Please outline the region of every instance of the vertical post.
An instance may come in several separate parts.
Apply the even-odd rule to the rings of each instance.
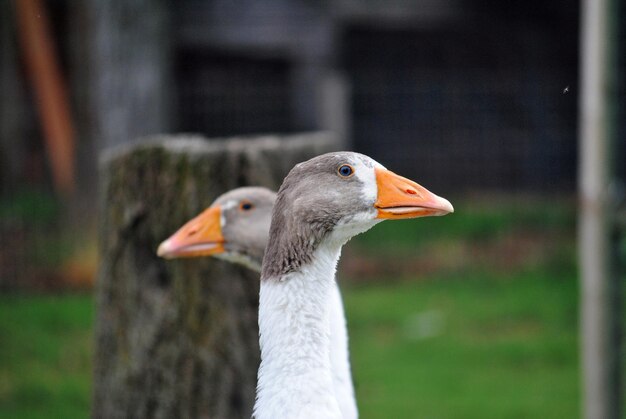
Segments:
[[[40,0],[20,0],[15,2],[17,20],[25,63],[31,79],[36,96],[35,102],[38,106],[48,153],[55,185],[58,191],[64,195],[71,195],[74,191],[74,130],[69,107],[69,99],[52,39],[45,8]]]
[[[579,256],[581,267],[581,340],[583,388],[583,414],[585,419],[618,419],[620,411],[619,386],[618,296],[616,292],[617,282],[611,237],[613,228],[610,188],[614,139],[616,131],[616,86],[617,4],[616,0],[583,0],[581,12],[581,82],[580,105],[580,169],[579,190],[581,201],[579,228]]]

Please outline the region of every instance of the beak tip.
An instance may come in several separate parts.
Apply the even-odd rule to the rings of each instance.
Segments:
[[[447,204],[448,204],[448,208],[446,208],[448,211],[448,213],[454,213],[454,211],[455,211],[453,206],[450,202],[446,200]]]
[[[170,250],[171,244],[170,239],[166,240],[160,244],[157,250],[157,255],[160,257],[167,258],[168,254]]]
[[[454,208],[452,204],[446,199],[444,198],[440,198],[441,200],[441,205],[442,209],[446,212],[443,215],[454,213]]]

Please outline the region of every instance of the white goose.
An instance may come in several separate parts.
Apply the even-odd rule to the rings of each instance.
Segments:
[[[275,193],[265,188],[257,187],[241,187],[219,196],[210,207],[193,219],[188,222],[159,246],[158,255],[167,258],[213,256],[246,266],[260,272],[263,255],[268,239],[272,210],[276,197]],[[358,415],[350,366],[346,322],[340,291],[337,284],[333,283],[330,293],[329,323],[330,343],[330,361],[334,393],[344,419],[356,419]]]
[[[367,156],[350,152],[342,152],[322,155],[295,166],[283,181],[273,210],[269,240],[263,261],[260,291],[259,318],[261,361],[258,373],[257,396],[253,415],[258,419],[331,418],[343,418],[333,385],[328,324],[330,320],[332,295],[335,284],[335,270],[342,246],[352,237],[367,230],[384,219],[396,219],[448,214],[454,210],[448,201],[433,194],[414,182],[394,174]]]

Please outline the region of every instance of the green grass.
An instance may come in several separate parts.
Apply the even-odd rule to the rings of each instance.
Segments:
[[[410,281],[344,287],[345,304],[349,321],[352,359],[358,399],[362,418],[531,418],[576,418],[579,411],[579,394],[577,342],[577,289],[573,274],[563,278],[536,272],[514,275],[506,278],[477,273],[461,279],[441,278],[418,282]],[[0,418],[88,417],[90,399],[92,299],[87,295],[0,297]]]
[[[358,398],[363,418],[510,418],[576,418],[579,411],[579,394],[577,340],[577,293],[575,277],[558,278],[539,273],[505,278],[478,274],[459,279],[445,279],[402,283],[394,286],[370,285],[346,289],[344,293],[350,328],[351,352]]]
[[[93,305],[90,295],[48,295],[38,296],[16,295],[5,295],[0,297],[0,418],[76,418],[89,417],[91,377]]]
[[[575,418],[579,411],[579,389],[577,343],[577,288],[574,273],[558,276],[535,271],[506,278],[476,273],[463,278],[436,278],[430,281],[370,284],[344,287],[345,303],[349,321],[353,368],[362,418],[531,418]],[[88,417],[90,396],[92,300],[88,295],[69,295],[53,296],[0,296],[0,413],[1,418]]]

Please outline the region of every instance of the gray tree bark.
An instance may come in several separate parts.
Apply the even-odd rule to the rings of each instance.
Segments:
[[[100,168],[100,267],[96,291],[97,295],[95,373],[92,417],[98,418],[249,418],[254,401],[259,354],[257,317],[259,282],[257,273],[211,258],[167,261],[156,256],[157,246],[185,222],[206,207],[220,194],[238,186],[259,185],[277,189],[288,171],[297,163],[331,150],[336,142],[329,134],[300,134],[283,138],[271,137],[209,141],[199,137],[157,137],[133,146],[116,149],[103,155]]]

